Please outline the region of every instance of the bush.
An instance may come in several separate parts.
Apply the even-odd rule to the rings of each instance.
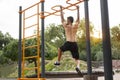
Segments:
[[[103,61],[103,52],[102,51],[98,51],[95,56],[97,61]]]
[[[47,60],[51,60],[57,56],[57,48],[48,43],[46,43],[45,46],[45,57]]]
[[[84,50],[79,53],[79,58],[82,60],[86,61],[87,60],[86,57],[86,50],[85,52]]]

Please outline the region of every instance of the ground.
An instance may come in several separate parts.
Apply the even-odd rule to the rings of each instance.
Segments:
[[[85,80],[82,78],[58,78],[60,79],[56,78],[53,78],[49,79],[45,79],[48,80]],[[120,73],[114,73],[116,74],[112,77],[115,78],[112,80],[120,80]],[[1,79],[0,77],[0,80],[18,80],[16,79]],[[104,77],[99,77],[98,80],[104,80]]]
[[[73,79],[69,78],[68,79],[66,78],[67,79],[63,78],[59,79],[53,78],[49,79],[46,80],[85,80],[82,78],[71,78]],[[114,77],[113,75],[113,80],[120,80],[120,73],[115,73]],[[98,80],[104,80],[104,77],[98,77]]]

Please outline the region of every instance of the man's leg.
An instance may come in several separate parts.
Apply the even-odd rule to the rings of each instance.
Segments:
[[[77,72],[80,76],[83,76],[80,70],[80,60],[79,59],[75,59],[76,64],[76,68],[75,68]]]
[[[80,68],[80,60],[79,59],[75,59],[77,69],[78,68]]]
[[[54,65],[60,65],[61,55],[62,57],[62,52],[60,48],[58,48],[58,61],[55,62]]]
[[[60,48],[58,48],[58,62],[60,62],[62,54],[62,52]]]

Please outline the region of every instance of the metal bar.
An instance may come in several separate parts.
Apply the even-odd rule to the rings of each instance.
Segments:
[[[26,39],[36,38],[36,36],[38,35],[32,35],[30,36],[24,38]]]
[[[38,67],[26,68],[28,67],[24,68],[24,70],[29,70],[38,69]]]
[[[30,28],[37,25],[38,24],[35,24],[31,25],[27,27],[25,27],[25,29]]]
[[[100,0],[101,8],[101,15],[102,29],[103,44],[103,49],[104,63],[104,69],[105,75],[104,73],[105,77],[105,80],[113,80],[113,76],[112,72],[113,74],[112,69],[112,62],[111,47],[110,36],[109,21],[108,7],[108,3],[107,0]]]
[[[28,19],[37,15],[38,14],[34,14],[32,15],[25,18],[26,19]]]
[[[22,12],[24,12],[29,9],[37,5],[43,1],[41,1],[37,3],[32,5],[32,6],[29,7],[21,11]]]
[[[22,38],[22,13],[19,12],[19,37],[18,50],[18,60],[19,58],[18,63],[18,68],[19,66],[18,71],[18,78],[21,78],[21,63],[22,59],[21,61],[22,57],[21,59],[22,55],[22,43],[21,45],[22,41],[21,42]],[[19,9],[19,11],[22,11],[22,6],[20,6]]]
[[[25,59],[36,58],[38,57],[36,56],[28,56],[30,57],[25,57]]]
[[[84,1],[80,1],[80,2],[75,3],[66,7],[62,8],[64,9],[62,10],[67,9],[80,3]],[[52,15],[58,12],[60,12],[60,10],[57,10],[57,11],[50,13],[47,15],[44,16],[46,17]]]
[[[41,69],[41,78],[45,78],[45,59],[44,46],[44,18],[41,18],[41,37],[42,35],[41,42],[42,43],[41,50],[41,59],[42,57],[41,62],[41,66],[42,64]],[[41,12],[44,12],[44,2],[42,2],[41,5]],[[44,16],[44,13],[42,13],[41,17]]]
[[[25,62],[24,60],[26,59],[24,59],[25,53],[25,28],[24,30],[25,26],[25,19],[24,21],[25,15],[25,11],[23,14],[23,38],[22,45],[23,43],[22,47],[23,45],[22,50],[22,77],[26,77],[24,75],[24,67],[25,65],[24,66]]]
[[[40,63],[40,39],[39,26],[39,3],[37,6],[37,25],[38,23],[37,28],[37,57],[38,55],[37,60],[37,68],[38,66],[37,73],[39,79],[40,77],[40,66],[41,68]]]
[[[88,71],[88,75],[91,75],[92,73],[91,60],[91,55],[90,42],[90,37],[89,24],[89,13],[88,4],[88,0],[85,0],[84,4],[85,10],[85,20],[86,34],[86,42],[87,56],[87,65]]]
[[[25,49],[29,48],[33,48],[38,46],[36,45],[31,45],[33,46],[29,46],[25,47]]]

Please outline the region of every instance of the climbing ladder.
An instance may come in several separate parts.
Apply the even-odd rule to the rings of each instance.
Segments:
[[[41,57],[40,56],[40,28],[39,24],[40,25],[39,23],[40,19],[39,4],[43,1],[45,0],[41,0],[41,1],[37,3],[22,11],[21,12],[23,16],[22,19],[23,17],[22,22],[23,20],[23,25],[22,34],[23,32],[22,37],[23,35],[22,40],[22,59],[21,66],[22,64],[21,70],[22,74],[21,72],[21,78],[17,79],[20,80],[46,80],[43,78],[41,78],[40,73],[41,75],[40,67],[41,69],[40,61]],[[26,71],[33,71],[31,70],[36,70],[37,74],[37,78],[26,78],[26,74],[25,76]],[[25,64],[27,64],[26,60],[28,59],[36,59],[37,65],[35,66],[29,67]],[[32,50],[32,55],[28,56],[26,56],[26,53],[29,54],[29,53],[25,52],[28,50]],[[29,42],[28,41],[28,40],[32,40],[30,41],[34,40],[33,42],[35,43]],[[32,11],[34,13],[31,13],[31,9]],[[31,32],[34,32],[32,35]],[[29,34],[31,35],[28,35]]]

